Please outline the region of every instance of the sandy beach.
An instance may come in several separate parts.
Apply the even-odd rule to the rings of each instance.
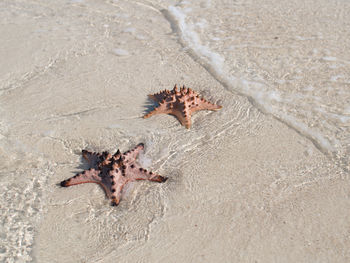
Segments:
[[[306,3],[300,0],[275,2],[269,0],[236,2],[213,0],[191,2],[183,1],[99,1],[95,0],[25,1],[18,0],[0,2],[0,59],[0,205],[2,224],[0,231],[0,262],[350,262],[350,164],[350,17],[350,4],[345,1],[329,2],[321,0]],[[81,156],[81,149],[96,151],[127,151],[141,142],[145,143],[145,150],[138,160],[142,166],[169,178],[165,183],[135,182],[127,186],[117,207],[111,206],[101,187],[91,183],[62,189],[58,183],[89,167]],[[145,120],[141,117],[156,105],[146,95],[173,88],[174,84],[186,85],[213,102],[223,106],[219,112],[201,111],[192,115],[192,129],[186,129],[171,115],[157,115]]]

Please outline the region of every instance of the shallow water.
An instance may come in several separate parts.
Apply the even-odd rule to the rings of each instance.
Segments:
[[[229,90],[249,97],[254,105],[265,113],[269,113],[296,130],[309,139],[322,151],[331,155],[339,165],[346,169],[349,162],[350,150],[350,107],[350,58],[347,50],[350,45],[347,35],[344,31],[350,24],[346,11],[350,5],[345,2],[329,3],[325,1],[319,1],[320,6],[311,1],[300,7],[297,1],[280,1],[272,5],[270,1],[257,4],[253,1],[236,2],[222,1],[201,1],[195,2],[181,1],[168,9],[170,19],[175,26],[184,46],[189,48],[192,54],[206,67],[209,72]],[[320,27],[318,22],[321,18],[326,27]]]
[[[242,235],[233,236],[247,217],[253,222],[256,213],[267,221],[273,217],[264,210],[279,211],[280,205],[305,186],[340,175],[347,175],[349,170],[350,65],[348,32],[349,20],[345,15],[349,7],[347,2],[307,4],[301,10],[295,2],[279,2],[284,8],[268,9],[273,5],[268,1],[258,7],[255,2],[205,1],[191,2],[107,1],[58,1],[49,4],[44,1],[10,1],[1,3],[1,34],[6,35],[1,56],[9,61],[1,67],[0,108],[0,181],[0,205],[2,218],[0,260],[4,262],[111,262],[116,259],[155,260],[155,255],[149,251],[154,248],[160,250],[158,261],[168,253],[176,255],[176,248],[185,251],[183,260],[196,259],[202,257],[202,251],[209,250],[206,259],[212,259],[217,248],[213,240],[224,248],[241,241]],[[101,189],[92,184],[62,190],[55,184],[86,167],[80,156],[80,149],[126,151],[140,142],[146,143],[146,153],[139,158],[141,164],[170,178],[167,184],[135,183],[127,188],[117,209],[111,209]],[[153,106],[146,95],[180,82],[187,84],[209,100],[224,105],[219,112],[201,112],[194,115],[192,130],[186,130],[173,118],[166,116],[142,120],[143,113]],[[245,149],[242,142],[266,153],[277,151],[277,157],[259,161],[264,157]],[[267,143],[260,150],[259,142],[276,132],[276,142]],[[284,141],[278,130],[292,136],[290,145]],[[291,150],[294,160],[285,160],[282,153]],[[321,15],[326,27],[313,26]],[[258,226],[253,224],[252,230],[246,225],[245,232],[253,231]],[[223,254],[222,260],[232,258],[232,254]],[[294,135],[284,123],[299,133]],[[242,151],[239,155],[235,151],[236,146]],[[280,127],[269,131],[270,125]],[[282,123],[276,124],[274,118]],[[254,170],[254,176],[248,172]]]

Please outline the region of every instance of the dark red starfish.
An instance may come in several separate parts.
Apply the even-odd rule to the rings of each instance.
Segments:
[[[89,162],[91,168],[80,173],[60,183],[61,187],[68,187],[74,185],[85,183],[96,183],[101,185],[105,191],[108,198],[112,199],[112,205],[117,205],[119,204],[123,187],[129,182],[140,180],[148,180],[158,182],[164,182],[168,179],[166,178],[148,171],[135,162],[138,155],[144,148],[144,144],[140,143],[133,149],[121,154],[119,150],[113,155],[107,152],[99,153],[83,150],[82,153],[83,157]]]

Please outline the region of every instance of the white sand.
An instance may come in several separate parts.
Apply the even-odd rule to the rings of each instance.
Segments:
[[[336,159],[332,154],[321,152],[313,140],[275,118],[262,112],[244,96],[240,96],[224,87],[193,55],[188,53],[162,9],[173,3],[110,1],[87,1],[9,1],[0,3],[0,33],[2,40],[0,74],[1,78],[0,95],[0,206],[3,222],[0,232],[0,261],[7,262],[297,262],[348,262],[350,258],[349,214],[350,208],[350,189],[347,159]],[[119,207],[111,207],[102,190],[97,185],[81,185],[69,188],[61,188],[56,184],[87,167],[80,157],[80,149],[125,151],[143,141],[147,148],[140,161],[146,166],[170,179],[164,184],[141,182],[134,183],[127,188]],[[187,131],[174,117],[158,115],[144,121],[141,116],[152,107],[146,95],[166,88],[170,89],[175,83],[184,84],[203,94],[207,98],[224,106],[219,112],[198,112],[193,117],[193,127]],[[204,0],[203,7],[216,4]]]

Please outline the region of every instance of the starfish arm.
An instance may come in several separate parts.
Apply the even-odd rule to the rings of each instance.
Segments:
[[[112,193],[112,197],[111,198],[113,207],[114,206],[115,206],[119,205],[121,198],[122,188],[123,190],[124,185],[120,184],[115,188],[115,192]]]
[[[161,101],[159,104],[159,106],[155,108],[151,111],[146,114],[143,118],[148,118],[154,115],[159,114],[165,113],[166,114],[170,113],[170,110],[168,108],[168,103],[164,102],[166,101]]]
[[[191,112],[189,108],[187,107],[186,106],[183,112],[184,121],[183,124],[188,130],[191,126]]]
[[[85,150],[82,150],[82,154],[83,158],[87,160],[91,168],[97,168],[100,158],[101,154],[98,153]]]
[[[194,109],[194,111],[201,110],[218,110],[222,108],[222,106],[214,104],[202,98],[199,98],[198,101],[198,107],[197,105]]]
[[[99,176],[99,171],[94,169],[89,169],[70,178],[61,182],[60,185],[63,187],[68,187],[74,185],[86,183],[95,183],[102,184],[102,181],[100,177]]]
[[[191,112],[187,106],[183,106],[182,109],[183,110],[175,110],[170,113],[170,114],[175,116],[183,126],[185,126],[187,129],[191,127]]]
[[[140,166],[136,164],[134,164],[130,166],[127,169],[128,176],[130,181],[141,180],[147,180],[157,182],[165,182],[168,178],[162,176],[148,171]]]
[[[109,178],[106,179],[109,180],[105,183],[109,185],[110,190],[110,194],[109,196],[112,202],[112,205],[116,206],[119,204],[121,197],[122,190],[126,183],[127,183],[127,179],[125,176],[125,172],[120,169],[115,169],[117,170],[111,170],[109,173]]]
[[[141,143],[136,146],[136,147],[131,150],[127,151],[128,152],[123,153],[122,157],[124,162],[132,162],[136,159],[138,155],[144,148],[144,144],[142,143]]]

